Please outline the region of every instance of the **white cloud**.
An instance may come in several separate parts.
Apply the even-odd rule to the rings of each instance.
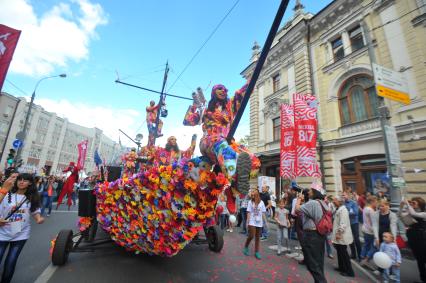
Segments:
[[[11,27],[22,31],[10,68],[10,71],[21,74],[36,76],[46,75],[50,73],[57,67],[66,67],[69,61],[79,61],[88,57],[89,52],[88,48],[91,40],[97,37],[95,30],[99,26],[107,23],[106,16],[102,8],[99,4],[94,4],[87,0],[74,0],[70,3],[59,3],[38,18],[28,0],[2,0],[0,3],[0,18],[2,22]]]
[[[80,102],[71,102],[65,99],[56,100],[41,98],[37,100],[37,104],[41,106],[46,110],[50,112],[54,112],[61,117],[66,118],[71,122],[83,126],[91,128],[96,127],[102,130],[105,135],[118,142],[119,128],[131,136],[132,136],[146,117],[134,109],[120,109],[109,107],[103,107]],[[130,146],[134,146],[134,145],[120,134],[122,136],[121,140],[124,145]]]

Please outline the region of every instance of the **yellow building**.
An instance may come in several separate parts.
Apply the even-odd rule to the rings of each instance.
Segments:
[[[319,99],[319,129],[318,158],[321,163],[324,184],[329,193],[349,187],[359,192],[386,190],[386,156],[378,109],[382,99],[376,95],[371,62],[401,73],[408,84],[411,102],[408,106],[384,98],[384,104],[389,108],[389,124],[396,128],[397,140],[389,140],[393,145],[390,156],[395,164],[400,151],[401,164],[393,167],[393,175],[400,175],[399,182],[405,180],[406,185],[401,190],[409,195],[426,195],[426,0],[367,0],[363,1],[347,0],[334,0],[314,16],[303,11],[303,6],[297,1],[294,18],[278,32],[250,102],[251,110],[250,147],[263,161],[262,174],[279,177],[279,112],[276,106],[288,99],[295,92],[313,92]],[[242,73],[246,77],[250,76],[255,64],[253,61]],[[308,185],[310,180],[305,178],[297,180]]]

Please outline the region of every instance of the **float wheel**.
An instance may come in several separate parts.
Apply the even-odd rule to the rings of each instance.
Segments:
[[[219,252],[222,250],[224,243],[223,235],[223,231],[216,225],[215,225],[208,228],[207,229],[207,235],[206,235],[208,242],[209,249],[214,252]]]
[[[61,230],[56,238],[55,245],[53,249],[52,256],[52,264],[55,265],[59,266],[63,265],[67,262],[68,256],[73,246],[73,242],[72,240],[73,234],[72,230]]]

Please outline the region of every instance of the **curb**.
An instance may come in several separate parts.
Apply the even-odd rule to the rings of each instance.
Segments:
[[[371,280],[373,281],[371,282],[379,283],[380,281],[373,275],[368,271],[361,266],[356,260],[351,259],[351,264],[357,268],[357,269]]]

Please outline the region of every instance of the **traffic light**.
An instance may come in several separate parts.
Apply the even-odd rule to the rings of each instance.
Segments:
[[[14,149],[10,149],[9,152],[8,156],[7,157],[7,163],[9,166],[13,166],[11,165],[15,162],[14,161],[16,151]]]

